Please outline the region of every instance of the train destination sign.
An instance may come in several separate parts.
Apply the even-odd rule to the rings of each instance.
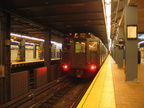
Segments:
[[[73,38],[82,39],[89,38],[91,34],[92,33],[74,33]]]

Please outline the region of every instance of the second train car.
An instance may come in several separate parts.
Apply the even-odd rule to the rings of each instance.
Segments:
[[[63,40],[62,54],[62,58],[61,62],[62,66],[61,65],[63,73],[68,74],[68,76],[70,76],[82,78],[86,77],[95,76],[97,72],[107,56],[107,49],[104,45],[99,38],[90,33],[75,33],[71,34]]]

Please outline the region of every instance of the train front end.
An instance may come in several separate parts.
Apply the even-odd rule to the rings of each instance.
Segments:
[[[91,38],[91,34],[87,33],[76,33],[70,37],[66,37],[63,42],[62,59],[62,63],[61,61],[62,67],[61,65],[63,73],[67,74],[69,76],[77,77],[81,78],[82,77],[86,77],[95,76],[96,73],[99,67],[99,62],[98,55],[97,50],[98,52],[98,41],[94,38],[95,37]]]

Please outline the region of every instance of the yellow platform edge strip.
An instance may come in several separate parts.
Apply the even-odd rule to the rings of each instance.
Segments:
[[[103,64],[98,72],[96,76],[92,82],[88,89],[79,103],[77,107],[78,108],[82,108],[87,100],[88,97],[90,93],[93,88],[93,87],[95,84],[104,66],[104,64]],[[113,96],[114,100],[114,108],[116,108],[115,105],[115,95],[113,93],[114,98]],[[106,59],[104,63],[105,63],[110,56],[110,54]],[[114,88],[114,87],[113,86],[113,88]]]

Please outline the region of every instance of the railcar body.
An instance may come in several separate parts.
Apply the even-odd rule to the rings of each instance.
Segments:
[[[89,33],[73,33],[75,34],[68,37],[67,37],[63,40],[62,55],[62,63],[61,61],[62,67],[61,65],[63,73],[70,75],[68,76],[81,77],[86,77],[95,76],[97,72],[107,56],[107,49],[98,37],[96,37],[93,35]]]

